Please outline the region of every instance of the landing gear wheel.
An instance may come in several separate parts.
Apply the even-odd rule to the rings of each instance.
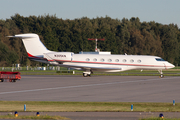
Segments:
[[[87,77],[89,75],[87,73],[83,73],[83,77]]]
[[[83,73],[83,77],[90,77],[91,75],[92,74]]]
[[[12,82],[16,82],[16,80],[12,80]]]
[[[164,78],[164,75],[162,74],[158,77],[163,78]]]
[[[92,72],[91,70],[87,70],[83,72],[83,77],[90,77]]]
[[[158,70],[160,74],[159,78],[163,78],[164,76],[162,70]]]

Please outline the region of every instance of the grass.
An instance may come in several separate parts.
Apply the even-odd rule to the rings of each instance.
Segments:
[[[14,67],[14,71],[18,71],[21,72],[21,75],[73,75],[72,73],[72,71],[75,71],[75,74],[74,75],[82,75],[82,72],[84,71],[72,70],[68,71],[68,69],[63,67],[61,67],[60,72],[59,72],[57,67],[54,67],[54,69],[42,70],[37,70],[37,67],[31,68],[30,67],[28,71],[26,68],[27,67],[22,67],[18,69],[17,68],[15,69]],[[99,72],[94,72],[93,76],[94,75],[102,75],[113,76],[111,75],[120,76],[158,76],[160,75],[158,71],[156,70],[143,70],[141,73],[141,70],[128,70],[130,71],[125,71],[113,73]],[[164,75],[167,76],[180,76],[180,67],[174,67],[176,68],[165,70],[163,70]],[[12,67],[4,67],[0,68],[1,71],[11,71],[12,69]]]
[[[35,116],[26,116],[18,115],[18,117],[16,117],[13,115],[7,114],[9,115],[0,115],[0,119],[41,119],[54,120],[62,120],[67,119],[69,118],[58,116],[54,116],[44,115],[40,116],[42,115],[38,116],[33,115]]]
[[[138,111],[147,112],[151,111],[152,112],[176,112],[174,111],[180,112],[180,103],[176,103],[175,107],[174,105],[173,107],[172,103],[140,103],[122,102],[49,102],[41,101],[43,102],[19,101],[0,101],[0,111],[23,111],[24,109],[24,104],[26,104],[26,111],[30,111],[35,112],[39,111],[48,112],[54,111],[65,112],[127,112],[131,111],[131,105],[132,103],[134,108],[133,111]]]
[[[156,70],[143,70],[142,72],[139,70],[129,70],[131,71],[126,71],[113,73],[99,72],[95,72],[91,75],[96,75],[111,76],[158,76],[160,75],[158,71]],[[21,73],[21,75],[82,75],[83,71],[79,71],[75,70],[75,74],[72,73],[72,69],[68,74],[68,71],[61,71],[60,73],[54,70],[49,70],[43,71],[37,70],[39,71],[35,70],[37,71],[20,71]],[[168,69],[170,70],[164,70],[163,72],[165,77],[166,76],[180,76],[180,69]]]
[[[174,107],[172,103],[146,103],[126,102],[59,102],[39,101],[0,101],[0,111],[3,112],[9,112],[16,111],[20,112],[24,111],[24,104],[26,104],[26,111],[29,112],[131,112],[131,106],[133,103],[133,111],[138,112],[150,112],[148,111],[155,112],[180,112],[180,103],[176,103]],[[41,115],[38,117],[34,115],[35,116],[23,116],[19,115],[18,118],[11,114],[7,114],[9,115],[0,115],[0,119],[51,119],[55,120],[60,119],[68,119],[68,118],[57,116]],[[138,120],[180,120],[179,118],[163,118],[165,119],[159,118],[142,118]]]

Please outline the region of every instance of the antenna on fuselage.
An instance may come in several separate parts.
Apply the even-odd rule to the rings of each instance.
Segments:
[[[104,40],[102,41],[106,40],[104,38],[102,39],[92,38],[88,38],[88,40],[95,40],[96,41],[95,48],[95,52],[99,52],[100,51],[97,47],[97,41],[100,40]]]

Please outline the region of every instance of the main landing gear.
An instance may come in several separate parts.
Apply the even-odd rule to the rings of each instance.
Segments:
[[[160,78],[164,78],[164,76],[162,70],[158,70],[160,74],[159,78],[160,76]]]
[[[83,72],[83,77],[90,77],[91,75],[91,73],[94,73],[90,70],[88,71]]]
[[[84,73],[83,72],[83,77],[90,77],[91,75],[92,74]]]

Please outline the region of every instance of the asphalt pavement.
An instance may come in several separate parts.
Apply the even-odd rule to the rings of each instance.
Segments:
[[[95,76],[87,77],[68,75],[57,76],[45,75],[31,75],[29,76],[22,76],[21,80],[14,83],[6,82],[0,83],[0,100],[3,101],[74,101],[97,102],[161,102],[165,102],[172,103],[174,99],[178,104],[180,100],[179,90],[180,91],[180,76],[165,76],[164,78],[160,78],[156,76]],[[158,117],[159,112],[106,112],[51,112],[47,114],[59,115],[70,118],[74,120],[96,120],[96,119],[100,120],[115,119],[134,120],[144,117],[152,117],[150,116]],[[167,117],[176,117],[176,118],[180,117],[180,112],[168,112],[163,114]],[[41,114],[46,114],[45,112]],[[6,113],[4,112],[0,114]]]

